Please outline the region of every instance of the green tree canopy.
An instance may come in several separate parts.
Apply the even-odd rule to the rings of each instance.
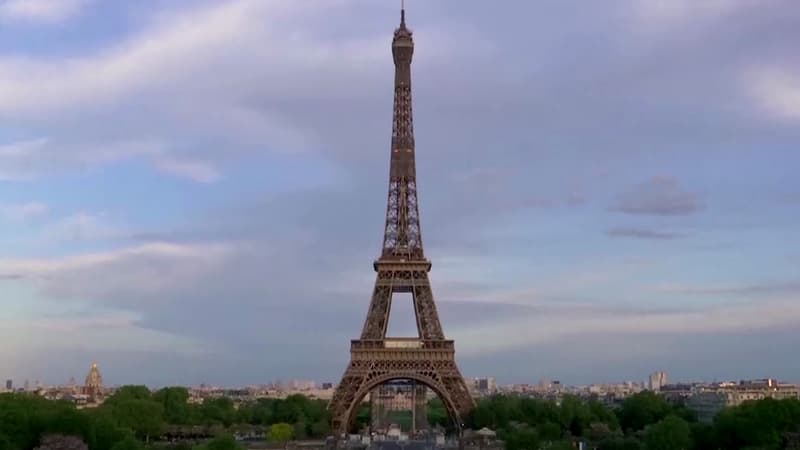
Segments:
[[[159,435],[162,431],[164,426],[163,415],[163,406],[159,403],[151,399],[124,398],[115,402],[112,407],[112,415],[119,425],[130,429],[141,439],[148,443],[150,438]]]
[[[155,392],[152,396],[154,400],[162,404],[165,420],[171,424],[187,424],[191,423],[192,419],[188,402],[190,396],[187,388],[183,387],[167,387]]]
[[[205,445],[205,450],[241,450],[243,447],[236,441],[232,435],[225,433],[213,437],[214,438]]]
[[[272,442],[285,442],[291,440],[293,436],[293,428],[291,424],[285,423],[276,423],[271,426],[268,433],[268,440]]]
[[[112,446],[110,450],[144,450],[144,447],[140,441],[129,435],[117,442]]]
[[[648,425],[654,424],[668,415],[671,411],[671,407],[664,398],[653,392],[649,391],[645,391],[632,395],[625,399],[617,413],[620,425],[626,432],[630,430],[635,431],[642,430]]]
[[[690,425],[683,419],[674,415],[670,415],[654,425],[650,426],[646,431],[645,440],[647,450],[690,450],[692,445]]]
[[[114,392],[114,394],[105,400],[104,404],[108,405],[112,405],[120,401],[129,400],[151,400],[152,396],[150,391],[146,386],[140,385],[127,385],[121,387]]]
[[[237,414],[232,400],[228,398],[215,398],[213,399],[206,399],[203,403],[201,407],[202,416],[205,423],[210,424],[218,423],[228,427],[235,421]]]

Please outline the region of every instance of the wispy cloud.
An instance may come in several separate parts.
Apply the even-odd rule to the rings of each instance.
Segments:
[[[220,244],[204,244],[186,245],[159,243],[149,243],[143,245],[105,252],[89,253],[73,257],[38,259],[0,259],[0,275],[29,279],[52,298],[63,299],[78,298],[87,300],[112,301],[118,297],[131,298],[156,295],[161,298],[174,290],[190,286],[201,280],[203,275],[223,264],[234,248]]]
[[[760,69],[749,72],[748,81],[751,87],[752,94],[762,109],[768,114],[775,118],[795,121],[800,119],[800,76],[796,69]]]
[[[216,168],[210,163],[201,161],[182,161],[170,158],[165,158],[161,159],[157,159],[154,166],[160,171],[202,183],[211,183],[216,181],[220,178],[220,174]]]
[[[28,202],[30,203],[14,204],[0,204],[0,218],[12,221],[25,221],[46,215],[48,211],[48,207],[46,204],[39,202]]]
[[[0,181],[27,181],[34,180],[45,174],[81,167],[119,162],[135,158],[154,158],[167,152],[169,148],[161,141],[139,139],[102,141],[75,139],[54,139],[47,136],[34,139],[22,140],[0,145]]]
[[[666,25],[688,21],[695,21],[700,19],[711,20],[721,19],[729,14],[746,7],[756,6],[758,2],[751,0],[708,0],[700,2],[689,0],[641,0],[635,2],[634,8],[641,20],[650,26]]]
[[[73,241],[96,241],[115,238],[125,234],[117,226],[110,224],[104,214],[91,214],[84,212],[79,212],[56,220],[44,226],[40,231],[40,239],[42,243],[53,245],[57,245],[61,243]]]
[[[683,190],[676,179],[672,177],[658,176],[637,185],[631,189],[619,195],[616,202],[611,209],[620,212],[629,214],[642,215],[677,216],[692,214],[702,209],[703,205],[697,194]]]
[[[629,228],[620,227],[616,228],[613,228],[606,231],[607,236],[640,239],[663,240],[667,240],[680,238],[685,236],[678,233],[652,230],[637,228]]]
[[[770,329],[796,325],[800,320],[800,294],[796,294],[793,298],[782,301],[740,304],[732,306],[721,306],[696,310],[664,312],[609,310],[605,312],[597,308],[569,307],[531,315],[520,314],[501,323],[487,324],[475,327],[462,325],[449,332],[458,336],[460,354],[475,354],[488,353],[556,341],[569,336],[592,336],[678,334],[709,335],[725,333]]]
[[[28,22],[51,23],[60,22],[74,16],[90,3],[93,0],[2,0],[0,3],[0,20],[19,20]]]
[[[704,295],[713,296],[722,296],[726,297],[735,296],[739,297],[742,296],[793,295],[800,297],[800,281],[776,281],[778,282],[756,284],[738,285],[729,284],[727,285],[667,285],[657,288],[660,292],[672,294]]]

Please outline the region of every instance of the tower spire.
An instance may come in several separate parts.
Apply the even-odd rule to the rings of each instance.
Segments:
[[[414,44],[411,30],[406,28],[404,2],[401,6],[401,23],[394,33],[392,44],[392,51],[395,67],[394,105],[391,150],[389,195],[383,248],[381,258],[394,258],[403,259],[407,258],[424,259],[417,201],[417,194],[411,87],[411,65],[414,49]]]
[[[405,0],[401,0],[401,22],[400,26],[401,28],[405,28]]]

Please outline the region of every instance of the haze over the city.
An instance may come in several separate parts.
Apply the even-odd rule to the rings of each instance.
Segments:
[[[394,71],[389,46],[399,19],[399,1],[341,0],[122,1],[78,0],[0,0],[0,359],[0,377],[63,382],[99,361],[108,384],[245,384],[297,377],[337,382],[348,361],[350,340],[360,334],[374,281],[372,262],[379,255],[385,210]],[[414,34],[413,93],[422,229],[435,297],[447,337],[455,340],[459,364],[465,376],[495,375],[503,383],[555,378],[570,383],[642,379],[655,370],[668,370],[672,380],[766,377],[800,381],[800,360],[792,356],[800,344],[800,74],[800,5],[795,1],[712,0],[546,1],[406,1],[407,21]],[[391,333],[405,335],[414,329],[410,308],[395,305]]]

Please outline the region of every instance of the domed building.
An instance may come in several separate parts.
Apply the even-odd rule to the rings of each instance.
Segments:
[[[84,386],[83,393],[88,396],[93,400],[95,400],[102,396],[103,392],[103,386],[102,377],[96,363],[94,361],[86,378]]]

